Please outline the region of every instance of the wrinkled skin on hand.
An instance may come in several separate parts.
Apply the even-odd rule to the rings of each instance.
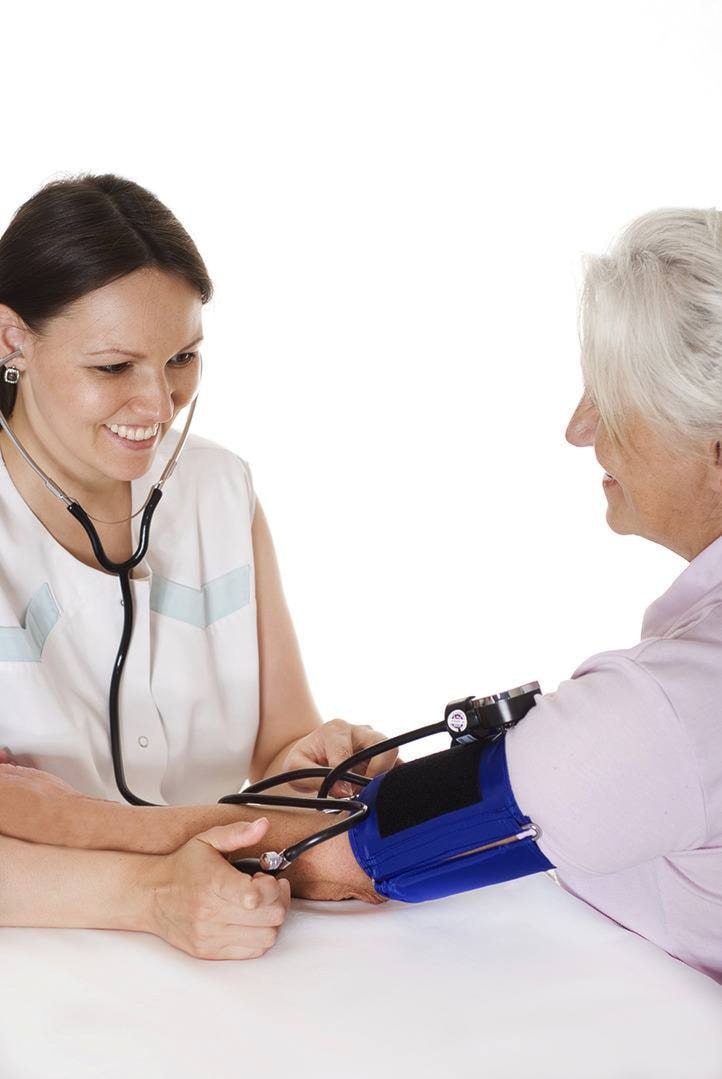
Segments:
[[[386,899],[375,892],[372,881],[361,869],[352,853],[348,837],[344,834],[322,843],[301,855],[285,875],[290,881],[293,895],[307,899],[336,901],[346,899],[357,899],[372,904],[384,903]]]

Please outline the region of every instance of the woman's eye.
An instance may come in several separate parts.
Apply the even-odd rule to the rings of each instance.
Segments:
[[[181,352],[167,362],[169,365],[176,368],[189,366],[194,360],[198,354],[197,352]],[[114,364],[97,366],[94,369],[103,373],[112,375],[120,373],[128,369],[132,365],[127,362]]]
[[[130,366],[127,362],[115,364],[98,366],[94,368],[103,373],[116,374],[124,370]]]
[[[182,367],[190,365],[197,355],[197,352],[184,352],[179,354],[168,362],[175,367]]]

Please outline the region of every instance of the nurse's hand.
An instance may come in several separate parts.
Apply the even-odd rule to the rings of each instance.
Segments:
[[[101,804],[88,798],[58,777],[38,769],[11,763],[0,763],[0,830],[2,834],[21,839],[60,845],[80,847],[105,844],[93,844],[88,839],[92,836],[95,805]]]
[[[172,854],[152,857],[151,866],[140,883],[147,897],[145,928],[191,956],[206,959],[248,959],[260,957],[274,944],[289,907],[290,890],[288,881],[259,873],[252,877],[236,870],[225,859],[224,854],[258,845],[268,828],[268,819],[260,818],[251,823],[241,822],[212,828],[196,836]]]
[[[10,761],[0,759],[0,782],[5,781],[12,784],[14,788],[21,788],[25,791],[47,799],[57,798],[58,802],[72,800],[82,801],[87,800],[85,796],[59,777],[39,769],[22,765],[16,762],[14,758]]]
[[[280,772],[320,766],[333,767],[360,750],[385,740],[386,736],[365,725],[352,725],[339,718],[325,723],[293,744],[284,760]],[[352,771],[372,777],[390,769],[398,762],[398,751],[393,749],[352,767]],[[346,797],[352,794],[356,788],[345,782],[337,782],[330,792],[333,797]],[[291,783],[295,790],[318,791],[319,779]]]

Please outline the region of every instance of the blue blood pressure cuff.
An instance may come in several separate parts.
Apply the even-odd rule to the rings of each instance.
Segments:
[[[399,766],[376,778],[356,797],[370,806],[367,817],[349,833],[350,845],[360,866],[373,881],[376,892],[388,898],[414,903],[478,888],[554,868],[535,843],[541,831],[518,807],[511,788],[507,768],[504,736],[493,742],[472,741]]]

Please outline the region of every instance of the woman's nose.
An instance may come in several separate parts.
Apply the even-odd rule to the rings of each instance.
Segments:
[[[154,422],[167,422],[172,418],[174,411],[172,389],[164,373],[159,376],[148,379],[133,398],[134,409],[138,416],[149,423]]]
[[[568,424],[565,436],[567,441],[573,445],[580,447],[593,445],[599,420],[599,413],[585,391]]]

